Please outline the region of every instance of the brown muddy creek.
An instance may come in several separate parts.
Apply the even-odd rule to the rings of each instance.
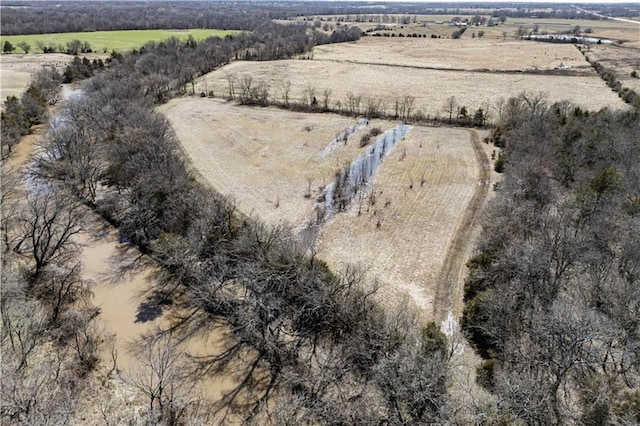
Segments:
[[[145,293],[154,285],[153,276],[156,266],[136,249],[128,245],[119,242],[117,229],[108,224],[93,212],[88,211],[85,230],[77,239],[81,246],[82,277],[90,282],[93,295],[93,304],[101,310],[98,318],[105,342],[113,341],[112,345],[105,345],[102,351],[102,362],[109,368],[112,364],[112,348],[116,356],[116,368],[126,374],[130,369],[136,367],[136,357],[131,350],[144,334],[169,325],[166,312],[154,315],[153,319],[139,317],[141,304],[145,302]],[[38,145],[38,141],[44,131],[44,126],[38,126],[33,133],[24,137],[7,160],[6,166],[16,170],[24,169],[29,165]],[[228,340],[223,331],[214,331],[207,338],[191,339],[180,345],[186,352],[193,355],[212,355],[222,350]],[[210,401],[217,401],[237,384],[232,373],[218,373],[215,378],[208,377],[200,380],[198,388]],[[65,101],[80,92],[64,84],[62,91]]]
[[[154,274],[156,266],[136,249],[126,244],[119,243],[116,229],[105,223],[92,212],[88,231],[82,234],[81,241],[82,246],[83,278],[90,281],[93,294],[93,304],[100,309],[99,319],[104,327],[105,341],[109,341],[110,335],[115,338],[112,346],[103,348],[102,361],[109,367],[112,363],[111,349],[115,349],[117,369],[126,373],[138,365],[136,356],[132,350],[145,333],[149,333],[158,328],[166,328],[170,325],[165,310],[160,315],[151,311],[151,317],[146,317],[141,309],[146,300],[145,294],[154,286]],[[221,331],[214,331],[206,340],[196,338],[188,340],[180,347],[192,355],[209,355],[221,351],[223,344],[227,339]],[[217,401],[236,384],[233,374],[222,374],[203,379],[200,387],[210,400]]]

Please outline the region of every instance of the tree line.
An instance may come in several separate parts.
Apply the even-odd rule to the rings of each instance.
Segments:
[[[289,2],[285,4],[269,3],[258,3],[245,1],[235,2],[219,1],[214,3],[197,1],[163,2],[146,3],[142,2],[119,1],[106,3],[96,2],[80,2],[53,4],[38,2],[23,2],[19,8],[5,7],[0,18],[3,34],[7,35],[126,30],[165,29],[212,29],[253,30],[271,20],[292,18],[308,15],[342,15],[353,13],[353,6],[347,2],[323,2],[319,3],[297,2]],[[424,6],[389,4],[385,9],[386,14],[425,13],[432,9]],[[361,5],[358,9],[358,14],[379,14],[380,10],[377,6]]]
[[[195,28],[214,29],[252,30],[271,19],[282,18],[287,15],[284,8],[250,3],[217,2],[213,8],[210,3],[191,1],[173,3],[167,2],[157,2],[151,3],[122,1],[105,3],[97,2],[84,2],[62,3],[57,5],[38,2],[27,3],[18,8],[4,7],[0,20],[3,34],[7,35],[128,30],[163,29],[191,29]],[[252,13],[246,13],[249,8]]]
[[[446,99],[441,110],[447,115],[443,117],[426,115],[416,104],[415,96],[407,95],[391,99],[380,98],[375,96],[364,96],[348,91],[342,99],[337,99],[332,89],[319,90],[311,83],[297,93],[292,93],[292,82],[286,79],[279,87],[273,87],[263,80],[259,80],[248,74],[226,74],[227,90],[217,95],[231,101],[236,101],[245,106],[275,106],[286,110],[322,113],[331,113],[357,117],[363,116],[369,119],[377,118],[399,120],[416,124],[469,126],[484,127],[490,125],[491,112],[488,104],[483,105],[472,112],[453,96]],[[217,97],[213,90],[199,92],[201,97]]]
[[[599,62],[589,57],[588,53],[590,49],[588,45],[583,48],[577,46],[578,50],[584,55],[586,60],[592,65],[594,69],[612,90],[617,93],[622,100],[636,109],[640,109],[640,97],[634,90],[627,87],[623,87],[622,83],[618,80],[618,76],[615,70],[609,69],[607,68]],[[633,72],[631,76],[633,77]]]
[[[470,275],[465,285],[463,327],[485,362],[478,370],[478,381],[498,398],[497,417],[508,424],[520,420],[530,424],[633,424],[639,422],[640,338],[639,246],[640,122],[638,111],[588,113],[567,103],[549,105],[542,96],[529,94],[508,101],[493,141],[504,149],[504,177],[488,210],[477,254],[469,261]]]
[[[286,19],[305,16],[340,15],[335,21],[374,22],[398,21],[403,23],[416,22],[416,15],[477,15],[477,5],[471,3],[466,5],[462,4],[433,3],[428,5],[416,3],[396,4],[387,4],[382,15],[380,8],[374,5],[359,5],[356,10],[350,2],[323,2],[313,3],[292,1],[285,4],[217,1],[214,8],[211,3],[198,1],[162,2],[149,3],[133,1],[105,2],[86,2],[53,4],[40,2],[21,2],[21,7],[4,7],[0,20],[3,35],[36,34],[124,30],[163,29],[219,29],[252,30],[271,19]],[[574,19],[603,19],[594,15],[581,13],[570,6],[554,5],[552,10],[531,9],[523,7],[501,7],[491,11],[491,17],[499,19],[528,17]],[[603,13],[633,16],[634,11],[623,7],[616,7]]]

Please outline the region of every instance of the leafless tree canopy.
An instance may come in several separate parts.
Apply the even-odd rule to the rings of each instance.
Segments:
[[[494,135],[505,155],[504,181],[499,185],[496,199],[489,210],[478,254],[470,261],[471,275],[466,286],[465,328],[478,349],[486,358],[483,383],[504,402],[504,415],[530,423],[561,424],[575,422],[591,424],[604,420],[617,424],[630,424],[638,421],[638,410],[626,408],[637,392],[640,375],[638,307],[640,303],[638,272],[640,264],[638,208],[640,128],[637,111],[616,114],[606,111],[590,114],[565,104],[548,105],[542,96],[526,94],[508,101],[504,109],[502,123]]]

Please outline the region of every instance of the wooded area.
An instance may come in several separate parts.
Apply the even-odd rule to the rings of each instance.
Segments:
[[[477,349],[487,360],[478,370],[482,384],[498,396],[503,408],[502,416],[508,423],[520,418],[528,423],[557,424],[576,423],[589,424],[632,424],[640,421],[638,380],[640,363],[639,328],[640,196],[640,123],[637,110],[624,113],[601,112],[589,113],[567,104],[548,105],[541,96],[523,96],[510,101],[502,123],[493,134],[496,144],[505,148],[504,181],[499,185],[496,198],[488,210],[478,254],[469,262],[471,273],[465,289],[466,308],[462,322]]]
[[[138,350],[139,370],[128,381],[148,398],[147,423],[154,424],[212,423],[213,415],[237,418],[248,424],[438,424],[461,422],[469,412],[477,423],[584,424],[632,424],[640,422],[640,161],[640,115],[639,110],[586,112],[568,103],[548,104],[542,95],[524,94],[504,104],[492,140],[501,149],[504,178],[489,209],[465,291],[464,330],[485,361],[478,371],[478,380],[493,396],[477,406],[461,407],[448,390],[454,344],[435,323],[421,324],[409,309],[390,313],[372,299],[377,289],[354,267],[340,273],[331,270],[285,226],[271,227],[236,212],[234,201],[200,184],[188,167],[169,122],[153,108],[173,96],[184,94],[197,77],[235,59],[258,60],[287,58],[320,44],[358,39],[359,29],[336,30],[333,36],[312,30],[306,25],[280,25],[267,21],[271,8],[228,15],[223,3],[203,25],[219,25],[217,16],[233,16],[226,27],[252,31],[240,35],[202,41],[170,39],[126,54],[113,54],[104,66],[77,59],[63,75],[45,69],[21,98],[7,98],[2,116],[3,155],[10,155],[11,149],[32,126],[46,121],[46,105],[54,103],[60,82],[84,79],[80,95],[67,99],[46,131],[33,164],[24,176],[2,166],[2,401],[0,417],[9,424],[64,424],[72,418],[92,385],[90,374],[100,362],[99,352],[110,344],[93,321],[100,311],[91,305],[89,284],[81,279],[77,245],[73,237],[81,231],[87,210],[92,209],[118,228],[121,241],[134,245],[161,266],[157,286],[147,302],[172,307],[171,327],[148,336]],[[185,384],[230,370],[241,378],[234,389],[215,405],[200,403]],[[229,342],[222,351],[212,347],[197,357],[183,357],[176,348],[188,336],[205,336],[216,330],[227,331]]]

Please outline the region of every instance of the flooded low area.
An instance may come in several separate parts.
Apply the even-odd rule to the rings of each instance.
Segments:
[[[386,131],[367,149],[365,153],[355,159],[336,177],[336,181],[330,184],[325,188],[323,201],[317,207],[320,211],[319,216],[330,219],[336,211],[344,211],[361,190],[365,190],[375,178],[382,162],[395,145],[411,131],[412,126],[401,123],[393,128]]]

